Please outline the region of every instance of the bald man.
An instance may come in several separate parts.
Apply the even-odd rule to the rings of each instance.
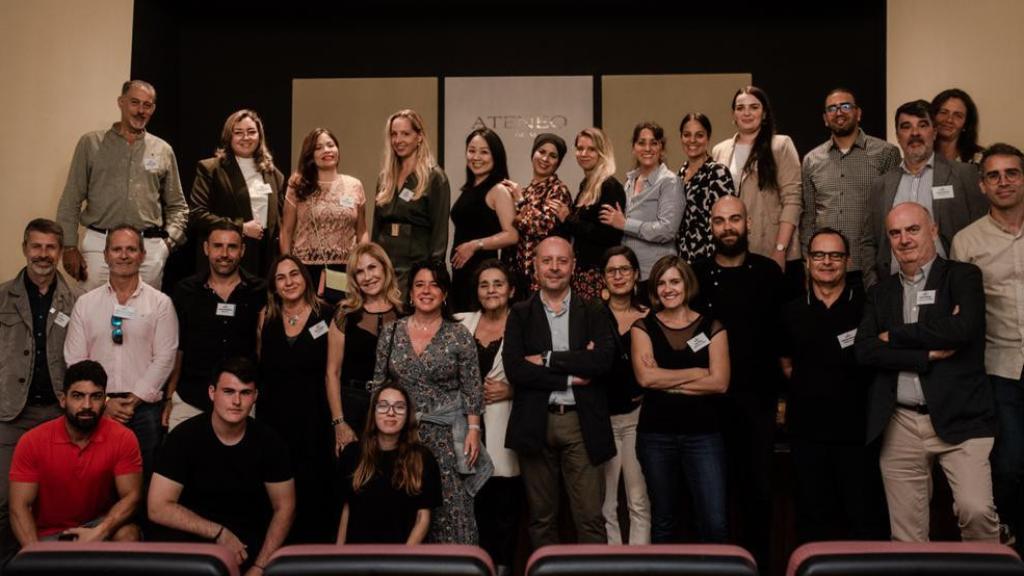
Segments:
[[[895,206],[885,218],[885,231],[899,270],[870,289],[856,337],[856,357],[862,363],[877,370],[869,392],[868,443],[881,439],[880,464],[889,508],[892,537],[900,541],[928,541],[932,464],[937,459],[949,480],[963,540],[999,542],[999,519],[994,506],[989,456],[993,445],[996,421],[992,393],[985,371],[985,300],[981,272],[976,265],[946,260],[935,252],[939,231],[926,208],[912,201]]]
[[[605,391],[597,377],[611,369],[616,347],[609,318],[602,309],[573,294],[569,285],[575,264],[572,246],[564,238],[551,236],[536,247],[534,266],[540,290],[528,299],[513,306],[507,321],[503,347],[503,362],[508,379],[515,391],[506,439],[506,447],[517,452],[529,507],[529,534],[534,548],[558,543],[559,477],[563,477],[579,542],[605,544],[607,539],[602,507],[605,488],[601,464],[616,454]]]

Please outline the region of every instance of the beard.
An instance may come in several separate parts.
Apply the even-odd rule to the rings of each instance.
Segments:
[[[98,413],[90,410],[81,410],[77,413],[73,414],[66,410],[65,413],[66,420],[72,427],[81,432],[89,433],[96,428],[102,416],[103,410],[101,409]],[[82,418],[91,415],[91,418]]]
[[[715,247],[715,251],[725,256],[736,256],[748,252],[748,237],[746,233],[737,235],[735,242],[731,244],[725,243],[722,238],[713,235],[713,243]]]
[[[845,137],[850,135],[856,131],[859,126],[855,123],[850,122],[845,127],[835,128],[831,129],[832,134],[837,137]]]

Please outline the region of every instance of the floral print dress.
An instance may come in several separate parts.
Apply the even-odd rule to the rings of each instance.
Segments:
[[[685,207],[677,237],[678,254],[689,263],[705,257],[709,257],[714,253],[710,224],[710,216],[712,207],[719,198],[726,195],[736,195],[734,182],[728,167],[713,160],[709,157],[688,182],[684,180],[689,162],[684,163],[678,174],[683,188]]]
[[[560,222],[556,212],[550,205],[551,200],[557,200],[567,206],[573,207],[572,197],[567,187],[556,175],[553,174],[543,180],[531,183],[524,191],[522,199],[516,202],[516,216],[513,223],[519,234],[519,240],[514,250],[506,251],[514,254],[508,263],[514,279],[517,300],[525,299],[529,294],[537,291],[539,287],[534,276],[534,263],[535,249],[540,242],[554,233]]]

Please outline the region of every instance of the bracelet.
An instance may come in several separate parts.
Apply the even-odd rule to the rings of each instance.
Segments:
[[[468,429],[480,431],[482,427],[478,424],[468,424]]]
[[[484,243],[483,239],[477,239],[476,242],[478,249],[483,250],[484,248]]]
[[[340,416],[331,420],[331,425],[334,426],[345,423],[344,416]]]
[[[224,530],[224,528],[223,524],[221,524],[219,529],[213,539],[215,543],[216,542],[222,534]]]

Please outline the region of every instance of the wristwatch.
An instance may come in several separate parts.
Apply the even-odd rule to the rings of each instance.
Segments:
[[[334,426],[345,423],[344,416],[340,416],[331,420],[331,425]]]

